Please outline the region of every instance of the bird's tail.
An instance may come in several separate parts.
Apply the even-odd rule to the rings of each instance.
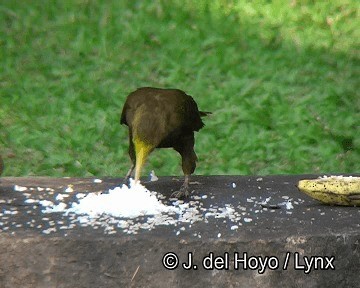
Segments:
[[[199,111],[201,117],[206,117],[204,116],[210,115],[213,113],[211,112]]]

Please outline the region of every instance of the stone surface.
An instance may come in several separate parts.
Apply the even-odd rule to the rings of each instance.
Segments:
[[[355,207],[338,207],[326,206],[299,192],[295,186],[299,179],[315,178],[320,175],[298,175],[294,176],[255,176],[251,177],[233,176],[200,176],[191,178],[193,192],[189,201],[200,203],[203,220],[192,223],[179,223],[175,225],[162,225],[146,229],[139,229],[136,234],[131,234],[111,223],[104,223],[99,226],[83,226],[73,217],[59,213],[42,213],[43,207],[37,203],[25,203],[26,198],[54,200],[55,195],[70,186],[74,190],[65,201],[74,201],[76,194],[107,190],[122,184],[120,179],[102,178],[102,183],[94,183],[93,178],[21,178],[5,177],[0,179],[0,287],[358,287],[360,256],[360,209]],[[168,197],[164,202],[171,203],[168,198],[181,184],[182,178],[160,177],[158,182],[143,183],[148,189],[159,192]],[[210,208],[221,209],[231,206],[237,217],[204,217]],[[177,269],[167,270],[163,265],[163,256],[169,252],[175,253],[179,261]],[[186,263],[191,252],[195,268],[186,271],[182,264]],[[312,260],[313,265],[311,271],[305,275],[306,261]],[[214,256],[212,263],[218,265],[213,269],[207,269],[211,261],[209,256],[212,251]],[[16,185],[26,187],[25,191],[13,191]],[[261,263],[268,260],[266,268],[262,272]],[[135,219],[134,224],[145,220]],[[109,234],[108,225],[112,225]],[[289,260],[285,270],[287,256]],[[286,202],[292,203],[286,207]],[[223,262],[229,265],[224,267]],[[296,262],[299,267],[295,269]]]

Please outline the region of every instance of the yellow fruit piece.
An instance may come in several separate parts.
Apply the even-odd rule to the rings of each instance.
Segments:
[[[324,203],[332,205],[355,206],[360,206],[360,177],[354,177],[350,176],[346,177],[342,176],[331,176],[329,177],[325,176],[317,179],[305,180],[300,180],[298,184],[298,189],[311,197]]]

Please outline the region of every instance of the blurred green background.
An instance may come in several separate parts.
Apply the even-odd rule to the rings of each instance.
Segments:
[[[138,87],[147,86],[182,89],[195,98],[201,110],[212,111],[213,115],[204,119],[206,125],[196,136],[196,149],[199,159],[195,174],[275,174],[360,172],[360,100],[359,73],[360,61],[359,4],[358,0],[320,1],[227,1],[223,0],[205,1],[118,1],[18,1],[0,1],[0,152],[6,165],[5,176],[39,175],[54,176],[124,176],[129,167],[127,128],[118,123],[125,97]],[[160,149],[150,156],[144,175],[154,169],[157,175],[182,175],[179,155],[172,150]]]

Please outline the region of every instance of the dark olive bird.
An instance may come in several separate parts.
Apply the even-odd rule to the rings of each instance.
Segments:
[[[143,87],[129,94],[123,108],[120,123],[129,126],[129,154],[132,162],[132,166],[126,176],[126,180],[130,177],[135,167],[135,181],[138,181],[141,175],[141,170],[149,154],[156,148],[172,148],[178,152],[182,158],[182,168],[185,176],[185,180],[179,191],[173,193],[173,196],[180,198],[189,196],[188,188],[189,186],[189,176],[194,172],[196,165],[197,157],[194,150],[194,131],[198,131],[204,126],[201,117],[211,113],[199,111],[196,103],[193,98],[182,91],[177,89],[164,89],[147,87]]]

